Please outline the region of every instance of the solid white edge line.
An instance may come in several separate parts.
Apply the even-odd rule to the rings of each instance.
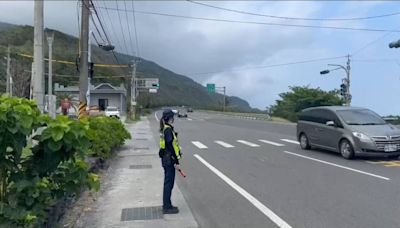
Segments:
[[[194,154],[194,156],[208,168],[224,181],[230,186],[244,197],[259,210],[265,215],[279,227],[284,228],[292,228],[292,227],[272,211],[249,193],[230,179],[230,178],[225,175],[213,166],[206,161],[200,156],[198,154]]]
[[[159,118],[157,116],[157,112],[155,112],[155,117],[158,122],[159,120]]]
[[[300,143],[298,141],[287,139],[281,139],[281,141],[285,141],[286,142],[295,144],[299,145]]]
[[[207,149],[208,147],[200,142],[198,141],[192,141],[192,144],[199,148],[200,149]]]
[[[234,146],[225,142],[218,140],[214,141],[214,142],[226,148],[234,148]]]
[[[260,145],[252,143],[253,142],[244,141],[246,140],[237,140],[237,142],[238,142],[251,147],[260,147]]]
[[[391,179],[389,178],[374,174],[359,170],[344,166],[329,162],[325,161],[310,157],[306,156],[291,152],[287,151],[284,151],[284,153],[290,154],[296,156],[311,160],[315,161],[329,165],[337,167],[355,172],[370,176],[378,178],[389,181]]]
[[[266,140],[259,139],[258,141],[268,144],[281,147],[282,146],[284,146],[284,144],[282,144]]]

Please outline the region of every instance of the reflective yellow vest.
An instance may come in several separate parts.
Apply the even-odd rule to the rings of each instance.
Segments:
[[[173,136],[173,141],[172,143],[175,154],[178,160],[181,158],[180,148],[178,140],[175,132],[173,131],[172,130]],[[164,134],[166,129],[171,127],[167,125],[165,125],[163,131],[161,135],[160,133],[160,147],[161,149],[165,149],[165,134]]]

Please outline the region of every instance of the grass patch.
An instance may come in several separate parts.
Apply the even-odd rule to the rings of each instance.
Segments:
[[[279,117],[271,117],[271,121],[275,122],[288,123],[294,123],[286,119]]]

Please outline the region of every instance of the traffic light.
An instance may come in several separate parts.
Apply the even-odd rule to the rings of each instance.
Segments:
[[[389,48],[399,48],[400,46],[400,40],[399,40],[397,41],[396,41],[389,43]]]
[[[347,88],[346,84],[343,83],[340,85],[341,89],[340,87],[340,92],[341,96],[345,97],[343,96],[345,96],[347,92]]]
[[[94,69],[94,63],[90,62],[88,66],[88,72],[89,70],[88,75],[88,77],[91,79],[93,79]]]

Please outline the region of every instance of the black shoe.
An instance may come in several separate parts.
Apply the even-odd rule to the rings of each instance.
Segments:
[[[175,214],[179,213],[179,211],[178,207],[175,207],[173,206],[169,208],[163,208],[163,214]]]

